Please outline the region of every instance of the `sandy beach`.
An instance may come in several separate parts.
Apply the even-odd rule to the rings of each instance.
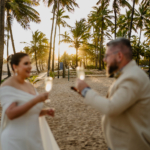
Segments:
[[[61,150],[107,150],[107,146],[104,140],[104,139],[101,127],[101,117],[102,117],[101,113],[89,106],[83,103],[83,98],[75,92],[71,90],[70,91],[70,87],[75,85],[75,78],[71,78],[69,82],[67,79],[55,79],[54,82],[53,88],[49,96],[52,102],[48,104],[47,103],[45,107],[50,107],[55,108],[56,113],[54,118],[48,117],[47,118],[48,123],[59,145]],[[87,83],[95,90],[101,94],[103,96],[105,96],[109,87],[113,81],[114,79],[103,77],[88,77],[90,78],[86,78]],[[44,83],[41,79],[35,86],[39,93],[44,92]]]

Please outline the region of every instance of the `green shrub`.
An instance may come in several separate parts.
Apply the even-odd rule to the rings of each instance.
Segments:
[[[50,71],[49,75],[51,76],[49,77],[55,78],[55,72]]]
[[[35,79],[39,76],[35,75],[32,75],[34,76],[30,76],[28,79],[29,82],[33,84],[37,82],[38,81],[40,81]]]
[[[85,75],[89,75],[94,73],[93,72],[85,72]]]
[[[93,65],[89,65],[91,66],[86,66],[86,69],[93,69],[97,68]]]
[[[1,83],[5,82],[4,81],[4,80],[5,79],[1,80]]]

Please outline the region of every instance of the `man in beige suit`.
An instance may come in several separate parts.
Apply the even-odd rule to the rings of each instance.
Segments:
[[[89,87],[84,81],[78,80],[77,83],[77,88],[85,98],[85,103],[92,106],[101,112],[104,116],[102,122],[104,135],[109,148],[112,150],[150,150],[150,81],[148,77],[144,71],[138,67],[136,63],[132,58],[132,49],[130,43],[130,41],[124,38],[121,38],[114,40],[107,43],[107,48],[104,60],[107,64],[107,71],[109,75],[115,73],[117,79],[111,86],[108,92],[107,98],[101,96],[96,92]]]

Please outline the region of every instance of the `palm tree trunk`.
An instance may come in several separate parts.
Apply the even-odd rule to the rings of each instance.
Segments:
[[[87,61],[87,55],[86,58],[86,66],[88,66]]]
[[[95,41],[94,45],[95,43],[95,69],[97,69],[97,53],[96,42],[96,38],[94,36]],[[93,36],[94,34],[94,26],[93,28]]]
[[[4,24],[5,10],[5,0],[0,0],[0,83],[1,85],[2,75],[2,71],[3,63],[3,59],[4,45]]]
[[[97,47],[96,43],[97,45],[96,41],[96,37],[95,40],[95,58],[96,56],[95,63],[95,69],[97,69]]]
[[[139,45],[140,47],[141,36],[142,30],[140,28],[140,33],[138,46],[139,48],[137,52],[137,63],[139,66],[139,58],[140,60],[139,56],[139,52],[140,48]]]
[[[42,61],[40,59],[40,66],[42,72]]]
[[[63,78],[65,78],[65,69],[66,57],[66,53],[65,51],[64,55],[63,68]]]
[[[150,56],[149,58],[149,79],[150,77]]]
[[[100,38],[100,36],[98,36],[97,47],[97,64],[99,62],[98,49],[99,42]],[[100,30],[97,31],[100,32]]]
[[[43,72],[43,61],[41,59],[41,63],[40,61],[41,65],[41,68]]]
[[[140,33],[138,46],[139,46],[141,41],[141,37],[142,29],[140,27]]]
[[[60,59],[60,24],[59,26],[59,41],[58,54],[58,79],[59,77],[59,69],[60,69],[59,65],[60,61],[59,63]]]
[[[12,30],[10,20],[9,13],[8,15],[8,24],[10,32],[11,39],[13,51],[15,55],[16,52],[14,42]]]
[[[102,23],[101,36],[100,49],[99,63],[99,70],[102,70],[101,65],[102,58],[101,60],[102,56],[103,46],[103,16],[102,18]]]
[[[78,67],[78,48],[76,48],[76,67]]]
[[[49,76],[50,70],[51,56],[52,42],[52,38],[53,32],[54,22],[55,14],[56,6],[55,8],[56,1],[54,2],[53,11],[53,17],[51,30],[50,43],[49,57],[48,60],[48,69],[47,76]]]
[[[54,73],[54,67],[55,53],[55,42],[57,30],[58,18],[58,14],[59,10],[58,8],[56,21],[55,28],[54,38],[53,47],[53,55],[52,66],[52,70]],[[58,1],[58,3],[59,3],[59,2]]]
[[[59,69],[60,69],[59,65],[60,61],[59,63],[60,59],[60,23],[59,25],[59,41],[58,54],[58,79],[59,77]],[[59,10],[59,0],[58,2],[58,12]]]
[[[40,72],[42,71],[41,66],[40,60],[38,61]]]
[[[133,5],[131,18],[130,26],[129,39],[130,41],[132,30],[133,18],[134,14],[135,2],[135,0],[133,0]]]
[[[9,55],[9,29],[7,29],[7,59]],[[7,60],[7,73],[9,78],[11,75],[10,69],[9,66],[9,62]]]
[[[8,21],[9,19],[9,10],[7,8],[7,59],[9,55],[9,25]],[[11,74],[9,66],[9,62],[7,60],[7,74],[9,78],[11,75]]]
[[[102,61],[103,69],[105,69],[104,61]]]
[[[117,16],[116,7],[114,7],[115,20],[115,38],[116,40],[116,36],[117,24]],[[114,4],[116,4],[116,0],[114,2]]]
[[[35,51],[35,57],[36,67],[38,74],[40,72],[38,68],[37,58],[36,49]]]

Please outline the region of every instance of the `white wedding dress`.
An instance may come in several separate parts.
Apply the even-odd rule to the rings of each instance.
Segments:
[[[29,101],[39,94],[37,92],[36,95],[34,95],[30,94],[23,91],[10,86],[5,86],[0,88],[0,101],[2,108],[1,124],[0,133],[1,140],[0,141],[0,150],[60,150],[47,123],[45,117],[39,117],[40,112],[43,106],[43,103],[39,103],[32,108],[26,113],[20,117],[17,118],[13,120],[9,120],[5,113],[6,109],[10,106],[11,103],[16,102],[19,104],[17,105],[22,105],[28,101]]]

